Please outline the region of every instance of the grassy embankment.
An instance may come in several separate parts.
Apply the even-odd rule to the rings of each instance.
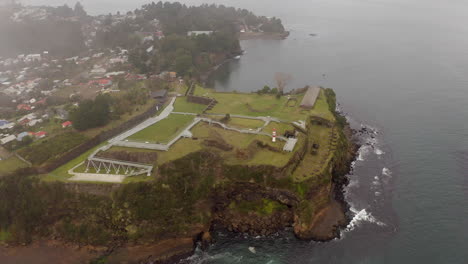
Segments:
[[[182,132],[193,120],[195,116],[187,115],[171,114],[166,118],[153,125],[146,128],[134,134],[127,138],[130,141],[146,142],[155,143],[167,143],[171,140],[178,134]]]
[[[174,104],[174,112],[186,112],[190,113],[201,114],[207,107],[208,106],[200,104],[192,103],[187,101],[187,97],[178,97],[175,103]]]
[[[27,164],[16,157],[14,156],[10,157],[10,158],[3,160],[0,161],[0,176],[6,175],[20,168],[28,167],[28,164]]]

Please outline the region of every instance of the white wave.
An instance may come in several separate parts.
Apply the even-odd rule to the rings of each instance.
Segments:
[[[362,223],[367,222],[376,224],[380,226],[385,226],[385,223],[378,221],[371,213],[366,211],[366,209],[363,209],[359,211],[356,209],[351,207],[350,211],[355,214],[353,218],[345,229],[344,231],[347,232],[354,230],[355,228],[360,226]]]
[[[381,155],[385,154],[385,152],[378,148],[375,148],[374,153],[377,155]]]
[[[216,261],[220,261],[228,259],[231,263],[242,263],[242,256],[236,256],[231,253],[228,252],[211,255],[209,255],[209,253],[202,251],[204,252],[197,252],[196,254],[185,259],[191,261],[189,262],[195,264],[199,264],[206,263],[208,260],[209,262]]]
[[[367,155],[370,151],[370,146],[364,145],[359,148],[357,160],[360,161],[364,161]]]
[[[389,177],[391,177],[392,173],[389,168],[384,167],[382,170],[382,175]]]
[[[350,181],[347,187],[350,188],[359,187],[359,181],[357,180],[350,180]]]
[[[377,196],[380,196],[381,194],[381,192],[377,192],[379,191],[375,192],[376,197]]]

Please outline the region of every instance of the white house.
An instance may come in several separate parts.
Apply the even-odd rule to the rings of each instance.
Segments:
[[[13,141],[16,140],[16,136],[14,135],[10,135],[1,139],[0,140],[0,144],[3,145]]]
[[[214,32],[212,31],[190,31],[186,34],[190,37],[191,36],[206,35],[210,35]]]

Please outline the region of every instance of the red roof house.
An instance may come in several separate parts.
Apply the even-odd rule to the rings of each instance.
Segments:
[[[32,110],[31,106],[24,104],[21,104],[17,105],[17,110],[24,110],[28,111]]]
[[[94,85],[107,86],[112,85],[112,81],[109,79],[99,79],[97,80],[93,80],[89,81],[88,85]]]
[[[63,123],[62,124],[62,128],[66,128],[72,126],[72,122],[71,121],[67,121]]]
[[[47,133],[44,131],[40,131],[32,134],[37,138],[43,138],[47,136]]]

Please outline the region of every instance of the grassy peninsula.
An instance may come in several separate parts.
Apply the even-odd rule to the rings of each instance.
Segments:
[[[348,172],[348,166],[353,157],[352,144],[345,135],[346,125],[344,119],[335,112],[335,93],[330,89],[322,89],[313,107],[309,109],[300,108],[300,99],[293,107],[290,101],[303,98],[306,92],[301,90],[279,97],[263,94],[220,93],[197,86],[192,93],[214,99],[218,102],[215,106],[200,113],[200,104],[189,102],[189,97],[177,97],[177,108],[189,112],[193,110],[193,115],[183,115],[172,113],[170,117],[136,134],[140,140],[156,140],[153,132],[164,129],[163,138],[168,139],[196,117],[210,117],[229,127],[251,130],[261,128],[265,134],[242,133],[224,128],[216,123],[200,122],[191,129],[192,137],[179,139],[168,151],[147,150],[114,146],[102,154],[107,157],[126,157],[133,161],[153,159],[155,169],[151,176],[133,176],[118,184],[95,183],[69,181],[68,169],[85,160],[87,156],[83,155],[48,175],[32,176],[35,172],[31,169],[21,170],[10,176],[0,179],[0,223],[3,244],[28,243],[40,238],[53,238],[64,242],[82,245],[103,246],[116,249],[129,245],[166,243],[168,239],[207,238],[212,226],[222,227],[231,231],[267,235],[292,225],[295,233],[301,239],[328,240],[337,235],[337,228],[346,223],[344,204],[339,201],[336,192],[345,181],[344,175]],[[284,141],[273,142],[270,135],[274,127],[280,137],[288,131],[294,131],[297,142],[292,152],[283,151]],[[259,120],[249,118],[276,114],[281,118],[266,124]],[[299,126],[296,121],[303,121],[304,127]],[[237,98],[230,101],[224,98]]]

